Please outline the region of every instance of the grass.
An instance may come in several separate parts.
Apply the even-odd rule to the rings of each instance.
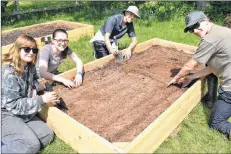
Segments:
[[[231,144],[229,140],[223,135],[217,131],[208,127],[208,121],[210,113],[210,110],[206,107],[200,103],[193,110],[180,126],[180,130],[177,134],[166,139],[164,143],[154,152],[157,153],[231,153]]]
[[[54,142],[47,146],[43,149],[42,150],[40,153],[42,154],[53,153],[62,153],[60,154],[67,153],[76,153],[72,148],[65,144],[62,140],[57,137],[55,137]]]
[[[216,131],[209,128],[207,123],[210,114],[210,110],[199,103],[184,121],[178,128],[176,132],[163,142],[160,146],[154,153],[231,153],[231,142],[223,135]],[[166,21],[162,22],[156,21],[154,17],[150,17],[150,20],[139,19],[135,21],[135,28],[137,36],[138,41],[141,42],[154,38],[159,38],[171,41],[183,43],[196,46],[199,42],[199,38],[196,37],[190,34],[186,34],[183,32],[184,26],[184,19],[182,18],[175,20]],[[4,25],[4,21],[2,21],[2,28],[3,30],[35,24],[45,22],[56,20],[64,20],[73,21],[92,24],[95,28],[96,33],[100,27],[110,15],[114,14],[116,12],[113,10],[108,12],[101,15],[92,8],[91,12],[85,11],[85,12],[59,13],[55,15],[51,16],[47,15],[45,18],[37,17],[36,16],[28,20],[24,20],[9,26],[8,25]],[[69,45],[72,49],[82,59],[84,63],[94,60],[93,55],[93,48],[89,43],[90,37],[82,37],[80,40],[72,42],[71,41]],[[44,148],[40,153],[70,153],[74,152],[69,146],[64,143],[60,139],[56,138],[53,143]],[[75,67],[73,62],[68,59],[66,59],[64,63],[60,66],[59,71],[65,71]],[[120,39],[120,49],[124,48],[129,45],[130,39],[126,36]]]

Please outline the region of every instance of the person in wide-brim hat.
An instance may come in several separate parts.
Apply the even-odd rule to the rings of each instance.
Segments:
[[[112,54],[117,57],[119,57],[123,59],[130,59],[132,54],[132,50],[135,46],[137,43],[136,38],[136,34],[134,28],[133,22],[137,17],[140,18],[139,11],[139,9],[135,6],[129,6],[127,9],[122,11],[122,14],[117,14],[110,17],[108,19],[105,23],[90,41],[90,43],[93,43],[94,51],[95,58],[101,58],[110,54]],[[123,56],[121,51],[118,50],[118,40],[123,37],[127,32],[128,35],[131,39],[132,40],[129,46],[125,49],[126,51],[125,55]]]
[[[135,6],[129,6],[127,9],[122,11],[122,12],[124,15],[126,11],[129,12],[134,13],[132,14],[136,15],[136,17],[140,18],[139,11],[137,7]]]

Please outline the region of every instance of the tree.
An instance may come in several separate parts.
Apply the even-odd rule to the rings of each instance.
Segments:
[[[7,5],[8,1],[1,1],[1,13],[5,13],[5,12]]]

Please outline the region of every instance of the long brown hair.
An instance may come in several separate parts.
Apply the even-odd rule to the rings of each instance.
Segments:
[[[22,47],[29,47],[34,46],[32,47],[37,48],[37,44],[35,39],[32,37],[24,34],[17,38],[17,39],[13,45],[8,52],[2,53],[2,59],[3,65],[11,64],[13,65],[16,72],[20,74],[22,74],[24,70],[24,66],[26,62],[21,59],[20,56],[20,51]],[[36,56],[32,63],[34,64],[36,63],[37,55],[36,53]]]

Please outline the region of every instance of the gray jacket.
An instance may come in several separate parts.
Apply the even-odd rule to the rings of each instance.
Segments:
[[[39,90],[39,82],[41,79],[39,74],[34,65],[29,63],[25,66],[23,75],[22,76],[18,76],[15,72],[14,67],[11,65],[4,66],[1,71],[2,78],[1,97],[1,106],[2,114],[8,114],[17,116],[21,118],[25,121],[28,121],[34,117],[40,108],[44,103],[41,96],[35,95],[37,96],[32,97],[32,90],[34,89]]]

